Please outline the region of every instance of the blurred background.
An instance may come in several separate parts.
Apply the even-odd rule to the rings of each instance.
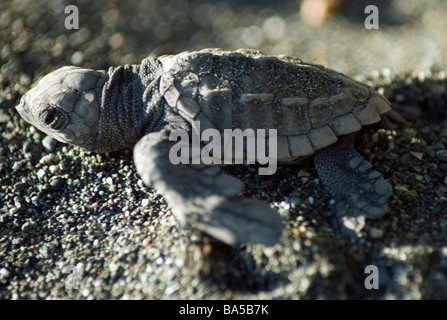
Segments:
[[[428,70],[434,65],[446,65],[447,2],[440,0],[395,0],[389,1],[373,0],[310,0],[256,1],[234,0],[225,1],[149,0],[145,1],[131,0],[121,1],[3,0],[0,5],[0,95],[5,100],[16,99],[16,91],[24,91],[37,75],[41,76],[60,66],[70,64],[103,69],[111,65],[137,63],[146,56],[174,53],[208,47],[219,47],[227,49],[246,48],[257,48],[269,54],[284,54],[298,56],[304,60],[321,64],[352,75],[386,68],[393,72]],[[64,22],[67,15],[64,11],[69,4],[76,5],[79,10],[79,30],[65,30]],[[364,22],[368,15],[364,13],[366,5],[376,5],[379,11],[379,29],[366,30]]]

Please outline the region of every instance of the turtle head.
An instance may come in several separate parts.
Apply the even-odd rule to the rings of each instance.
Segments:
[[[97,150],[98,130],[101,110],[100,108],[101,102],[102,88],[109,77],[106,72],[74,67],[63,67],[45,76],[29,91],[23,96],[16,108],[22,117],[40,130],[62,142],[82,147],[89,150]]]

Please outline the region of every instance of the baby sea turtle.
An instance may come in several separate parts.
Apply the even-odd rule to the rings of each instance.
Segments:
[[[203,133],[207,129],[214,129],[221,134],[226,129],[276,129],[277,157],[278,162],[292,163],[313,156],[320,180],[335,202],[331,210],[342,229],[356,231],[364,225],[364,219],[381,217],[388,210],[386,201],[393,189],[370,164],[351,148],[351,136],[365,126],[377,123],[390,108],[390,103],[381,95],[369,87],[337,72],[287,56],[268,56],[254,50],[227,51],[218,49],[205,50],[144,59],[141,64],[112,67],[105,72],[75,67],[63,67],[47,75],[23,97],[17,109],[23,118],[44,132],[63,142],[75,145],[96,152],[105,152],[132,147],[137,171],[146,185],[154,187],[161,192],[178,220],[230,245],[248,242],[272,245],[277,242],[283,228],[282,218],[261,200],[239,197],[242,187],[238,180],[222,172],[220,168],[203,162],[177,165],[170,160],[170,152],[178,142],[169,138],[171,133],[180,129],[191,135]],[[224,154],[212,154],[219,159]]]

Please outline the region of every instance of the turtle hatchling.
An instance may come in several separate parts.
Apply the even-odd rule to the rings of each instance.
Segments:
[[[352,136],[366,126],[380,122],[391,108],[387,100],[371,88],[335,71],[288,56],[269,56],[254,50],[227,51],[219,49],[207,49],[199,51],[145,58],[140,64],[111,67],[106,71],[98,71],[76,67],[63,67],[45,76],[24,96],[16,108],[22,117],[37,128],[60,141],[81,147],[94,152],[108,152],[132,147],[136,170],[145,184],[160,191],[180,223],[199,230],[229,245],[235,245],[248,242],[270,245],[277,243],[283,229],[283,222],[279,214],[261,200],[241,197],[242,183],[235,178],[222,172],[219,162],[210,163],[193,156],[193,135],[201,136],[200,147],[204,148],[210,140],[200,135],[210,128],[223,135],[228,130],[265,130],[264,141],[275,139],[275,150],[264,150],[279,163],[292,164],[313,157],[320,181],[335,202],[331,207],[332,213],[342,231],[355,232],[363,227],[365,218],[377,218],[385,215],[392,188],[352,147]],[[180,130],[187,133],[190,162],[174,163],[169,155],[178,148],[179,140],[171,139],[171,133]],[[213,159],[228,158],[227,150],[221,141],[222,147],[213,149]],[[243,144],[244,156],[255,149],[245,139]]]

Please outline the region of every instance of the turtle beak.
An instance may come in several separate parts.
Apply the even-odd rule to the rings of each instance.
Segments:
[[[25,97],[24,95],[21,99],[19,104],[15,106],[16,109],[19,113],[25,120],[29,122],[29,115],[26,106],[25,101]]]
[[[15,106],[15,107],[18,111],[20,113],[24,111],[24,97],[22,97],[18,105]]]

